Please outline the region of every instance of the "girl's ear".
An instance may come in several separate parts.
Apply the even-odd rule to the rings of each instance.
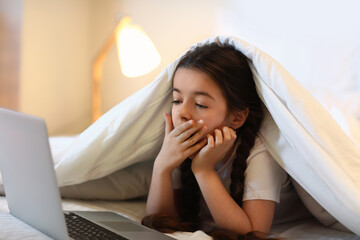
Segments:
[[[248,116],[249,112],[249,108],[244,109],[246,110],[238,111],[233,111],[235,112],[231,113],[232,115],[230,121],[230,127],[235,130],[241,127],[245,122]]]

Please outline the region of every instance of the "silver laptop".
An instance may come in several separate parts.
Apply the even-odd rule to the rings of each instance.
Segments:
[[[105,234],[116,235],[113,239],[152,239],[156,240],[167,239],[174,239],[164,234],[148,228],[138,223],[113,212],[93,212],[89,211],[63,212],[50,149],[49,145],[46,125],[44,120],[40,118],[4,109],[0,108],[0,166],[7,200],[9,209],[12,215],[42,232],[52,238],[61,240],[66,239],[78,239],[72,235],[73,222],[66,224],[65,217],[78,221],[84,219],[95,227],[100,226]],[[103,239],[106,237],[101,236],[97,239]],[[112,233],[105,233],[110,230]]]

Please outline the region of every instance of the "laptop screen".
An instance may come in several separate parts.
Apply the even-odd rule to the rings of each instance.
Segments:
[[[42,232],[56,239],[67,239],[68,237],[58,188],[50,149],[48,139],[46,125],[43,119],[12,111],[0,108],[0,165],[8,206],[11,214]]]

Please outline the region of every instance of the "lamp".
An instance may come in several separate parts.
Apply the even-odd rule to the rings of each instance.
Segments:
[[[122,72],[126,77],[137,77],[145,74],[151,71],[159,65],[161,59],[160,56],[152,42],[139,25],[132,24],[130,17],[126,16],[121,19],[110,37],[95,59],[93,66],[92,97],[92,121],[95,122],[101,115],[101,100],[100,87],[102,79],[102,66],[107,54],[116,42],[117,46],[118,54]]]

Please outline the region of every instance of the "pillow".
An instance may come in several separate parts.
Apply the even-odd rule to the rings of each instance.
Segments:
[[[92,200],[122,200],[143,197],[147,196],[150,185],[152,173],[153,161],[144,161],[146,162],[137,163],[123,169],[121,169],[107,176],[97,179],[78,184],[60,187],[60,193],[63,198],[81,199]]]
[[[121,200],[137,198],[147,196],[149,189],[152,175],[153,161],[143,161],[145,162],[136,163],[122,169],[116,171],[102,178],[87,181],[83,183],[60,187],[61,196],[65,198],[96,200]],[[49,140],[52,151],[55,152],[59,149],[65,148],[72,141],[72,137],[50,137]],[[1,172],[0,175],[0,197],[5,195]]]
[[[153,165],[153,161],[145,161],[143,162],[137,163],[123,169],[118,170],[107,176],[94,180],[90,180],[80,184],[70,185],[59,188],[62,197],[65,198],[89,200],[124,200],[138,198],[147,196],[150,187]],[[0,173],[0,196],[4,196],[5,194],[2,178]]]

